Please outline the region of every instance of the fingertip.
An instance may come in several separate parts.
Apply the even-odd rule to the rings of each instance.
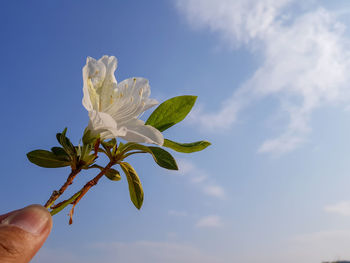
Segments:
[[[47,238],[52,228],[52,219],[50,214],[47,209],[40,205],[31,205],[22,209],[16,210],[2,216],[0,220],[0,262],[17,263],[28,263],[41,247]]]
[[[7,216],[6,218],[1,221],[1,225],[7,225],[17,227],[29,233],[37,236],[46,233],[50,233],[52,226],[52,219],[50,214],[47,209],[40,205],[31,205],[16,211]]]

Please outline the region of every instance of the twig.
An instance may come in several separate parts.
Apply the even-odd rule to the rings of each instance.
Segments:
[[[84,186],[80,191],[81,193],[77,199],[76,199],[71,203],[73,206],[70,211],[69,215],[70,217],[69,224],[72,224],[72,218],[74,213],[74,209],[77,204],[81,199],[89,190],[92,187],[98,183],[98,182],[102,177],[116,162],[114,161],[110,161],[106,167],[104,167],[98,175],[84,185]]]
[[[81,170],[81,168],[76,169],[72,170],[66,181],[58,191],[55,190],[50,197],[44,206],[46,208],[50,208],[53,204],[64,192],[66,190],[68,186],[72,184],[74,179],[76,176]]]
[[[57,191],[56,190],[54,191],[53,192],[49,199],[45,204],[44,207],[46,208],[51,208],[60,206],[58,205],[53,206],[54,202],[62,195],[67,188],[68,186],[72,184],[74,179],[78,173],[82,170],[81,165],[77,164],[77,165],[73,166],[78,168],[72,168],[72,170],[66,181],[62,187]],[[100,143],[101,142],[99,138],[95,143],[94,148],[94,154],[96,158],[95,159],[97,158],[98,151]],[[61,201],[60,205],[62,203]]]

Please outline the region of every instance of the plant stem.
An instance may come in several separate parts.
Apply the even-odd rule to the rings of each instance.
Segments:
[[[96,158],[97,158],[99,146],[100,146],[101,140],[99,139],[98,138],[94,146],[94,154]]]
[[[81,168],[77,168],[79,169],[72,169],[72,170],[68,177],[66,181],[58,191],[55,190],[50,197],[44,206],[46,208],[50,208],[53,204],[64,192],[67,188],[68,186],[72,184],[74,179],[76,176],[81,170]]]
[[[48,208],[52,207],[55,201],[64,193],[68,186],[72,184],[74,179],[78,173],[82,170],[81,165],[77,164],[76,164],[73,169],[73,165],[72,168],[71,172],[63,186],[57,191],[56,190],[54,191],[53,192],[49,199],[45,204],[44,207],[48,209]],[[98,138],[94,146],[94,150],[95,160],[97,157],[99,156],[97,156],[100,143],[101,142]],[[58,205],[54,206],[57,207],[57,206]]]
[[[69,224],[72,224],[72,218],[74,213],[74,209],[77,204],[81,199],[89,190],[92,187],[98,183],[98,182],[102,177],[116,162],[115,161],[111,161],[106,165],[108,166],[104,167],[98,175],[84,185],[84,186],[80,191],[81,193],[77,199],[76,199],[71,203],[73,206],[71,209],[69,214],[70,216]]]

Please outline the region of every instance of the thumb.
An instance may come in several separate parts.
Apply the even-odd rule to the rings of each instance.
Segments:
[[[52,227],[52,220],[48,210],[39,205],[33,205],[14,211],[4,215],[0,216],[0,263],[28,263],[37,252],[43,244],[50,232]]]

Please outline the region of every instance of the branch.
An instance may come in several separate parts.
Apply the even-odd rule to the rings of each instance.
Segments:
[[[72,184],[74,179],[76,176],[81,170],[81,168],[77,168],[79,169],[72,169],[72,170],[66,181],[58,191],[55,190],[47,201],[44,206],[46,208],[50,208],[54,203],[64,192],[67,188],[68,186]]]

